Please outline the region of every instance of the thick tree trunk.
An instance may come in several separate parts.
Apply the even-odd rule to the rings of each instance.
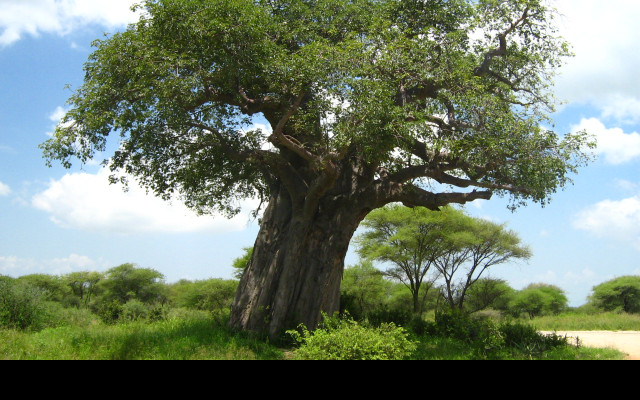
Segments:
[[[230,326],[235,329],[266,335],[275,340],[279,339],[285,330],[295,328],[301,323],[313,330],[321,320],[323,312],[331,314],[339,310],[340,300],[340,286],[343,274],[345,258],[351,238],[365,214],[335,202],[321,203],[319,210],[310,221],[294,213],[289,194],[285,190],[273,195],[263,217],[259,233],[255,243],[251,260],[241,280],[231,312]]]

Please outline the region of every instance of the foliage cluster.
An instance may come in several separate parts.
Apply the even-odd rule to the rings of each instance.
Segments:
[[[414,313],[412,294],[405,285],[387,278],[369,262],[363,262],[345,269],[342,287],[341,310],[346,311],[357,321],[366,321],[375,325],[384,322],[390,322],[407,327],[420,324],[420,320],[431,313],[452,309],[442,293],[438,285],[434,285],[433,290],[424,291],[420,298],[420,313]],[[531,318],[556,315],[568,309],[568,300],[563,290],[555,286],[541,283],[531,285],[521,290],[513,289],[502,279],[480,278],[467,291],[465,305],[462,309],[456,307],[452,308],[470,314],[489,314],[496,313],[500,316],[523,317]]]
[[[515,232],[507,230],[505,226],[467,215],[464,211],[451,207],[444,207],[436,211],[421,207],[408,208],[397,204],[375,210],[368,215],[362,223],[367,230],[357,237],[358,253],[366,260],[377,261],[388,265],[384,272],[386,276],[405,285],[413,296],[413,313],[422,312],[422,299],[438,281],[442,299],[452,308],[464,309],[469,290],[491,268],[497,265],[527,259],[532,255],[528,246],[523,245]]]
[[[409,339],[408,334],[404,329],[392,323],[384,323],[376,327],[372,327],[360,324],[349,317],[342,317],[337,314],[330,318],[325,313],[323,323],[311,333],[305,326],[300,326],[298,331],[294,330],[287,331],[299,346],[294,352],[294,358],[300,360],[401,360],[409,357],[416,349],[416,343]]]
[[[110,269],[104,273],[83,271],[57,276],[40,274],[28,275],[17,278],[0,277],[0,327],[15,329],[36,331],[45,328],[80,324],[87,325],[96,320],[108,324],[138,321],[154,321],[165,320],[172,309],[180,308],[207,312],[219,320],[226,319],[237,287],[237,281],[214,279],[193,282],[184,280],[171,284],[164,283],[164,276],[154,269],[138,267],[134,264],[124,264]]]
[[[594,287],[589,301],[596,307],[605,311],[620,311],[628,313],[640,313],[640,276],[623,276],[605,282]]]
[[[163,303],[147,303],[134,296],[122,303],[107,295],[106,286],[96,284],[89,302],[86,289],[81,301],[70,301],[72,295],[80,300],[80,292],[68,277],[28,276],[16,279],[0,276],[1,326],[9,329],[0,329],[0,352],[4,358],[17,359],[282,359],[282,351],[270,344],[229,331],[223,320],[237,282],[215,279],[195,282],[183,281],[172,284],[160,283]],[[360,281],[345,275],[345,280],[354,279],[345,289],[354,298],[365,293],[361,298],[361,319],[331,317],[319,329],[311,332],[303,328],[291,334],[298,347],[290,354],[296,359],[519,359],[609,357],[616,359],[617,355],[586,355],[587,349],[577,349],[566,345],[565,338],[540,336],[534,327],[540,328],[540,319],[514,321],[483,318],[465,311],[440,309],[433,319],[416,318],[411,312],[411,300],[405,287],[387,280],[380,274],[373,274],[373,266],[360,265],[357,270]],[[104,324],[93,311],[92,304],[102,304],[105,309],[111,307],[112,323]],[[66,286],[55,284],[56,279],[67,282]],[[360,284],[362,293],[354,290]],[[552,329],[562,330],[564,326],[556,326]],[[17,312],[30,307],[31,311]],[[154,306],[159,312],[153,315]]]
[[[543,357],[544,354],[557,348],[569,346],[567,339],[553,334],[548,336],[538,332],[534,326],[520,321],[513,321],[509,320],[496,322],[488,318],[476,318],[463,311],[453,309],[436,313],[434,322],[430,324],[428,331],[431,335],[458,340],[472,346],[474,358],[485,359],[516,358],[526,358],[530,359]]]
[[[531,318],[543,315],[556,315],[563,311],[567,308],[568,300],[563,290],[554,285],[542,284],[532,284],[514,294],[509,304],[509,311],[515,316],[519,316],[524,313]]]
[[[0,328],[1,326],[17,329],[25,329],[29,327],[42,325],[45,311],[43,299],[44,293],[36,288],[23,283],[13,281],[9,279],[3,278],[0,281]]]

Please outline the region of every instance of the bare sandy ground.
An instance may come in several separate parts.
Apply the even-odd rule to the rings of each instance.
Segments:
[[[577,338],[582,346],[598,348],[613,348],[628,354],[627,360],[640,360],[640,332],[636,331],[557,331],[555,333],[561,336],[566,336],[574,340]],[[546,334],[550,334],[554,332],[541,332]]]

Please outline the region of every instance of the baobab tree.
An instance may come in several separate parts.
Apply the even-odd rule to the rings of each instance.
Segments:
[[[324,313],[338,310],[344,259],[354,232],[368,212],[393,202],[436,209],[448,204],[508,195],[511,208],[531,202],[546,204],[551,194],[571,181],[569,177],[584,161],[585,134],[561,135],[546,128],[555,103],[550,87],[552,75],[569,53],[566,43],[555,34],[554,12],[539,0],[146,0],[138,7],[142,18],[126,30],[97,41],[85,67],[85,82],[70,96],[68,112],[51,139],[42,145],[46,159],[69,166],[76,157],[83,163],[107,149],[108,138],[116,135],[117,150],[105,160],[116,180],[129,176],[162,198],[179,197],[197,212],[237,213],[240,198],[258,198],[266,204],[250,262],[240,282],[230,319],[231,327],[277,337],[282,330],[303,323],[312,329]],[[268,121],[268,129],[259,129],[254,123],[257,116]]]

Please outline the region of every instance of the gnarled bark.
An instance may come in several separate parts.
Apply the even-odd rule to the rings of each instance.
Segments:
[[[323,312],[331,314],[339,310],[340,300],[340,285],[343,273],[344,261],[350,241],[361,220],[365,214],[359,213],[352,207],[341,207],[339,203],[325,204],[324,210],[308,221],[293,213],[289,193],[281,191],[272,197],[263,217],[251,260],[242,278],[232,307],[230,324],[233,328],[266,335],[276,340],[287,329],[294,328],[301,323],[312,329],[319,323]]]

